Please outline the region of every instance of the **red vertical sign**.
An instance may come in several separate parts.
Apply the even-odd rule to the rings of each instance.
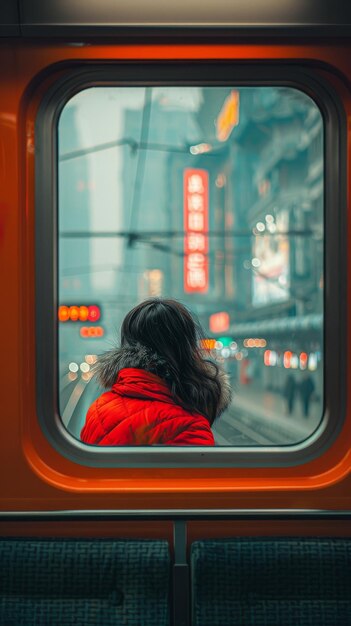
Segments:
[[[201,169],[189,169],[184,170],[184,229],[185,233],[184,246],[184,292],[200,292],[205,293],[208,289],[208,184],[208,171]]]

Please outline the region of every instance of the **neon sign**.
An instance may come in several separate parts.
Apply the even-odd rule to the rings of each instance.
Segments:
[[[65,305],[61,305],[58,309],[58,320],[61,322],[65,322],[69,321],[76,322],[95,322],[99,320],[101,316],[101,310],[99,306],[95,305],[75,305],[69,306]]]
[[[239,91],[232,90],[231,92],[224,102],[224,103],[216,121],[216,135],[218,140],[222,142],[226,141],[229,137],[234,127],[239,124]]]
[[[230,325],[230,315],[226,312],[222,311],[211,315],[209,318],[209,327],[211,332],[216,333],[222,332],[228,330]]]
[[[208,260],[208,171],[201,169],[191,169],[189,168],[184,170],[184,229],[185,233],[184,246],[184,291],[188,293],[195,292],[205,293],[208,289],[208,275],[209,271]]]

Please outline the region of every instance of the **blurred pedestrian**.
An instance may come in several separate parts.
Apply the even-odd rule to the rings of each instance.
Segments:
[[[315,385],[311,376],[307,370],[304,373],[303,379],[299,385],[299,389],[302,401],[304,417],[305,415],[306,419],[309,415],[309,410],[311,398],[313,393],[315,389]]]
[[[294,407],[296,394],[297,386],[295,379],[292,373],[289,373],[286,380],[283,392],[283,394],[286,400],[287,408],[287,412],[290,416]]]
[[[121,347],[102,355],[98,362],[96,374],[101,385],[109,390],[95,400],[87,412],[86,422],[81,432],[81,440],[86,443],[100,446],[153,445],[215,445],[211,426],[217,416],[229,405],[231,398],[230,388],[227,376],[215,363],[203,357],[198,340],[203,337],[203,332],[186,307],[174,300],[153,298],[140,303],[126,315],[121,328]]]

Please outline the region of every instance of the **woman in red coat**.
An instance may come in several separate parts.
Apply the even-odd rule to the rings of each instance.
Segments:
[[[105,354],[99,359],[96,372],[100,384],[108,390],[95,400],[88,411],[85,424],[81,432],[81,439],[84,443],[103,446],[159,445],[215,445],[211,426],[216,417],[227,407],[231,400],[230,388],[225,374],[212,362],[203,358],[197,342],[202,333],[200,326],[195,322],[187,309],[177,301],[153,298],[139,304],[126,315],[121,328],[121,347]]]

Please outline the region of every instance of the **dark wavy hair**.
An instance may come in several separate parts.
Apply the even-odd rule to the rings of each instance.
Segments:
[[[199,413],[206,416],[211,425],[219,412],[221,397],[221,384],[219,378],[219,369],[215,363],[203,357],[198,341],[205,337],[200,324],[183,304],[172,299],[151,298],[135,306],[125,317],[121,327],[121,350],[131,348],[140,345],[150,349],[165,363],[164,378],[169,386],[175,401],[191,413]]]

